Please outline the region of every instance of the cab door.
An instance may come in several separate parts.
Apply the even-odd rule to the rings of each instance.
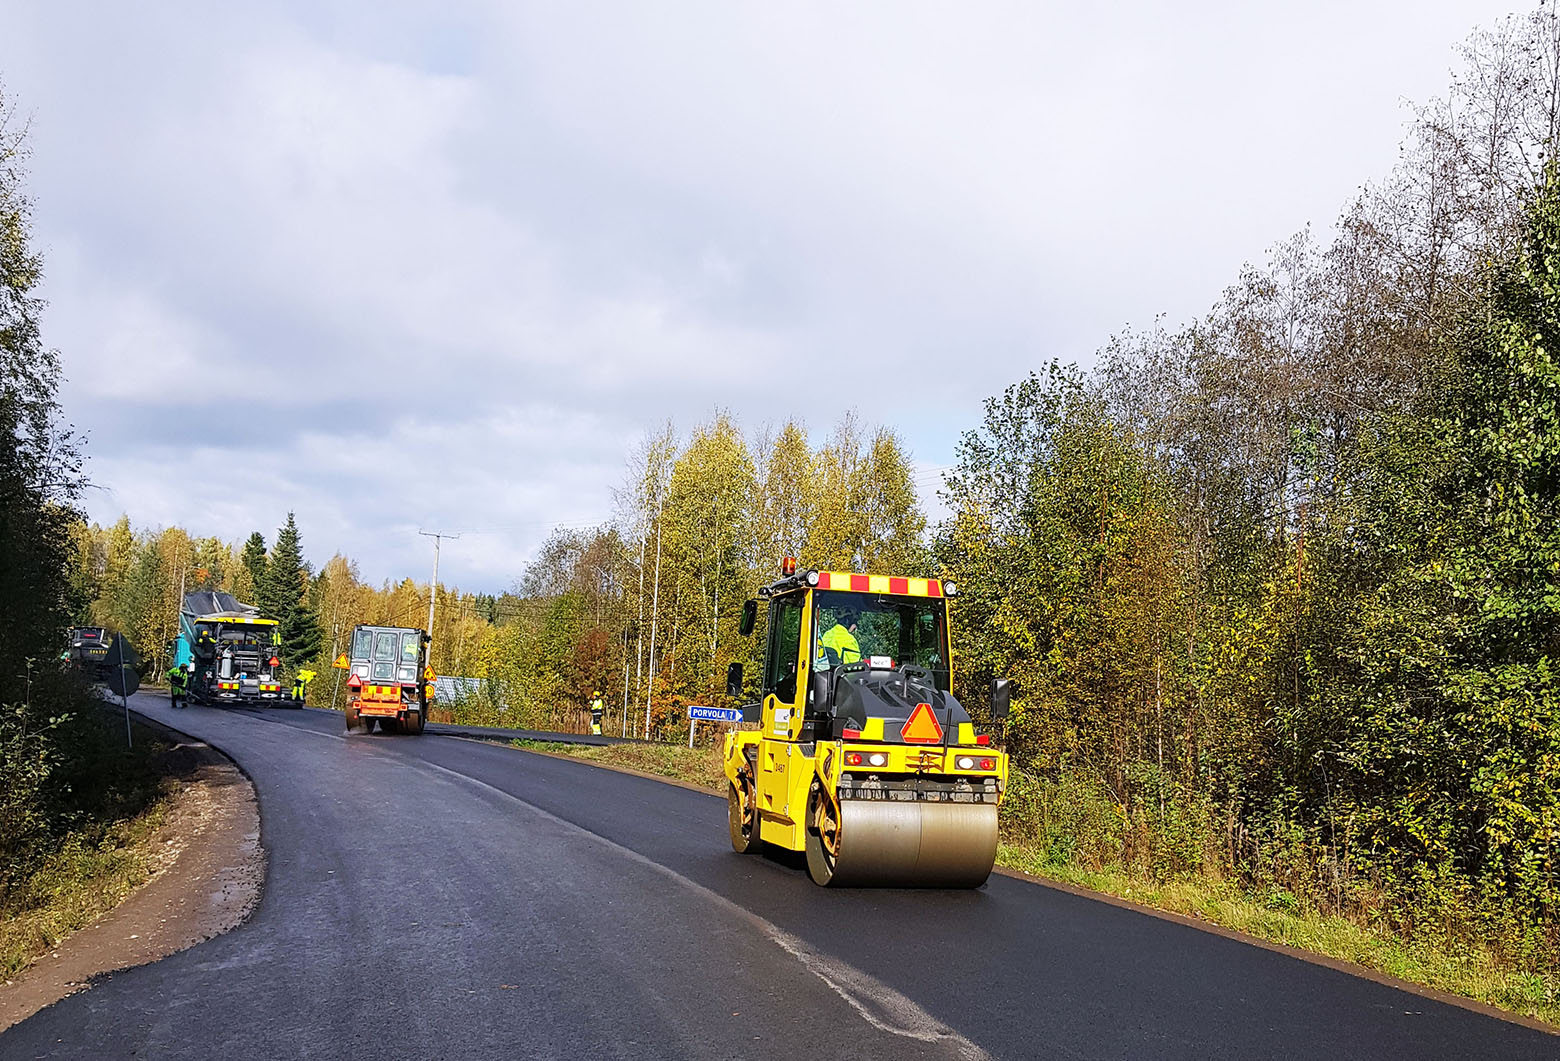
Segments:
[[[794,819],[788,809],[789,775],[795,733],[799,730],[802,700],[805,694],[805,665],[801,649],[805,600],[802,593],[794,593],[771,600],[768,619],[769,642],[766,648],[761,740],[758,751],[758,791],[760,812],[789,821]]]
[[[418,630],[407,630],[400,633],[401,652],[397,670],[397,682],[401,686],[403,701],[407,701],[421,710],[422,700],[420,693],[423,683],[423,651],[422,632]]]

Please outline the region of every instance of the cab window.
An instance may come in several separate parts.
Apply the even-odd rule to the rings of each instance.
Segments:
[[[769,641],[765,679],[765,689],[776,694],[782,701],[794,701],[796,694],[796,674],[802,630],[802,598],[799,593],[771,601],[768,623]]]
[[[367,659],[371,656],[373,637],[373,630],[359,628],[353,634],[352,659]]]
[[[401,663],[415,665],[418,659],[421,635],[417,632],[406,632],[401,634]]]
[[[862,660],[886,659],[888,667],[911,665],[929,670],[936,688],[947,692],[950,687],[944,603],[942,599],[868,594],[839,591],[820,591],[814,594],[814,613],[817,617],[815,636],[819,669],[848,660],[835,659],[827,645],[848,643],[837,630],[830,636],[835,625],[849,630]]]

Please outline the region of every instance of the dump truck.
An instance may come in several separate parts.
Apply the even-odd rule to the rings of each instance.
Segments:
[[[92,681],[105,681],[109,670],[106,661],[112,637],[104,627],[77,627],[70,630],[68,647],[62,658],[73,668]]]
[[[779,580],[759,591],[768,615],[760,702],[745,707],[744,718],[760,729],[728,732],[724,748],[731,844],[738,853],[756,852],[767,844],[805,854],[809,876],[819,885],[979,887],[992,872],[997,844],[997,816],[1008,778],[1008,758],[975,723],[950,689],[951,657],[947,602],[957,591],[954,583],[930,579],[799,569],[787,557]],[[992,683],[989,711],[993,722],[1006,718],[1010,693],[1005,679]],[[760,599],[745,603],[738,629],[747,637],[755,626]],[[742,694],[742,663],[732,663],[727,675],[728,695]]]
[[[346,710],[347,729],[371,732],[377,722],[383,732],[417,734],[424,732],[428,707],[434,699],[434,674],[428,665],[427,648],[432,639],[421,629],[358,624],[353,630],[349,651],[339,656],[334,665],[350,670],[347,680],[349,700]]]
[[[172,667],[188,664],[191,675],[189,693],[192,700],[206,705],[267,705],[300,706],[282,695],[279,622],[260,617],[259,610],[222,591],[198,591],[185,594],[179,618],[179,632],[171,647]]]

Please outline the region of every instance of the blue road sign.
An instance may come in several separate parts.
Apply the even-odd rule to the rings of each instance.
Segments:
[[[688,713],[690,720],[698,720],[716,722],[736,723],[742,721],[742,713],[740,709],[734,708],[720,708],[700,706],[689,706]]]

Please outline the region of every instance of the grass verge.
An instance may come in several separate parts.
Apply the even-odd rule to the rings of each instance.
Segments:
[[[721,749],[717,747],[698,747],[690,749],[683,745],[634,743],[597,746],[567,744],[516,739],[510,742],[513,746],[531,750],[566,754],[572,757],[637,770],[707,787],[717,792],[724,792],[726,782],[722,768]]]
[[[1185,915],[1268,941],[1351,963],[1374,971],[1560,1026],[1560,977],[1554,970],[1521,967],[1474,940],[1437,938],[1409,939],[1338,916],[1304,909],[1293,910],[1276,900],[1249,893],[1232,882],[1201,878],[1156,882],[1115,869],[1087,870],[1055,862],[1043,852],[1013,843],[1000,846],[997,864],[1058,882],[1107,894],[1158,910]]]
[[[1008,842],[999,846],[997,865],[1119,898],[1150,908],[1191,917],[1268,941],[1351,963],[1374,971],[1560,1026],[1560,974],[1551,969],[1521,967],[1475,941],[1451,939],[1409,939],[1338,916],[1289,907],[1290,903],[1250,894],[1229,881],[1202,878],[1156,881],[1115,869],[1089,870],[1056,860],[1047,850]],[[719,747],[688,748],[669,744],[578,745],[516,740],[514,746],[628,768],[693,783],[723,794],[726,785]]]

